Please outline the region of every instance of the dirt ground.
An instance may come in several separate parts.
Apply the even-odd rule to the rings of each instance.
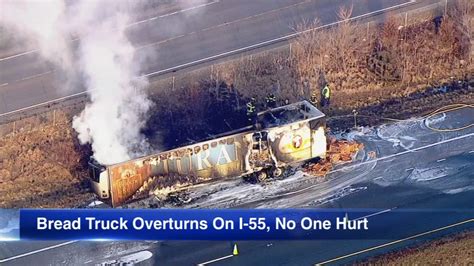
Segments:
[[[32,208],[55,207],[74,207],[79,206],[92,196],[88,191],[86,179],[87,175],[87,159],[88,151],[87,147],[78,145],[77,138],[65,115],[57,119],[56,125],[43,125],[31,131],[11,134],[0,139],[0,208]]]
[[[358,265],[474,265],[474,232],[470,231],[427,243],[420,246],[410,248],[386,254],[357,264]]]

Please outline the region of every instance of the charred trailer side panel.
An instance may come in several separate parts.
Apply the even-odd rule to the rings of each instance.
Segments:
[[[108,167],[108,171],[110,188],[110,204],[114,207],[119,206],[125,202],[128,199],[133,196],[136,191],[141,187],[148,178],[152,177],[151,168],[146,164],[138,160],[133,160]]]
[[[158,177],[169,174],[176,174],[182,176],[188,176],[200,182],[210,180],[217,178],[223,178],[242,175],[245,170],[245,155],[249,146],[245,139],[245,134],[242,133],[199,143],[145,157],[114,165],[108,167],[112,206],[119,206],[133,195],[143,184],[147,180],[151,177]]]
[[[235,177],[258,172],[262,173],[269,169],[277,170],[288,165],[318,157],[323,158],[326,154],[325,115],[307,101],[303,101],[258,113],[259,130],[249,127],[230,132],[225,136],[148,156],[105,167],[91,163],[92,178],[92,187],[101,199],[108,200],[113,207],[119,206],[132,197],[149,178],[154,177],[170,186],[177,184],[181,181],[169,178],[173,174],[186,177],[190,177],[187,184],[193,184],[219,178]]]

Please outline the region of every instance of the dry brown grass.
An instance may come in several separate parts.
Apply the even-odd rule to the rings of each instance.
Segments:
[[[85,198],[90,197],[85,191],[85,180],[88,176],[86,162],[88,153],[87,148],[79,146],[76,135],[69,122],[69,118],[62,114],[58,113],[56,125],[41,125],[32,130],[8,135],[0,139],[0,208],[38,207],[74,207],[83,202]]]
[[[358,264],[361,265],[474,265],[474,232],[468,232],[455,236],[433,241],[421,246],[387,254],[369,261]]]

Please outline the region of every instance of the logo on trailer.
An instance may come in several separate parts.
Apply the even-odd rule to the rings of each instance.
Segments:
[[[296,135],[293,137],[292,144],[293,142],[293,147],[296,149],[300,148],[302,144],[303,140],[302,142],[302,137],[300,135]]]
[[[126,169],[121,172],[121,179],[127,179],[135,176],[136,175],[136,171],[133,169]]]

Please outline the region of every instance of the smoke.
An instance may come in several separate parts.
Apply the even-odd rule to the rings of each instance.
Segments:
[[[127,39],[124,31],[128,17],[122,14],[108,19],[98,24],[85,36],[81,40],[79,63],[83,72],[90,95],[91,101],[82,113],[74,119],[73,126],[79,134],[80,143],[91,143],[94,152],[94,156],[97,161],[104,164],[109,164],[123,161],[142,153],[148,147],[140,131],[145,123],[145,116],[151,104],[144,93],[144,89],[147,84],[146,79],[138,78],[139,70],[138,65],[133,56],[135,49]]]
[[[0,6],[1,10],[0,20],[0,24],[8,30],[8,38],[10,38],[26,40],[28,44],[26,46],[38,48],[40,55],[61,68],[71,68],[71,56],[68,42],[70,37],[63,23],[64,19],[65,7],[63,0],[35,1],[2,0]],[[22,35],[19,39],[16,35],[18,34]]]
[[[80,115],[74,117],[73,126],[77,132],[81,144],[91,143],[95,160],[103,164],[111,164],[123,161],[144,153],[148,148],[145,138],[140,132],[146,122],[146,115],[151,105],[145,92],[148,80],[138,77],[141,62],[134,57],[135,49],[126,35],[126,26],[129,21],[129,15],[119,1],[90,1],[64,2],[59,0],[41,1],[15,1],[2,1],[2,16],[0,23],[14,29],[37,44],[41,54],[44,58],[60,67],[69,77],[81,76],[90,96],[90,101]],[[79,36],[77,52],[70,49],[72,36]]]

